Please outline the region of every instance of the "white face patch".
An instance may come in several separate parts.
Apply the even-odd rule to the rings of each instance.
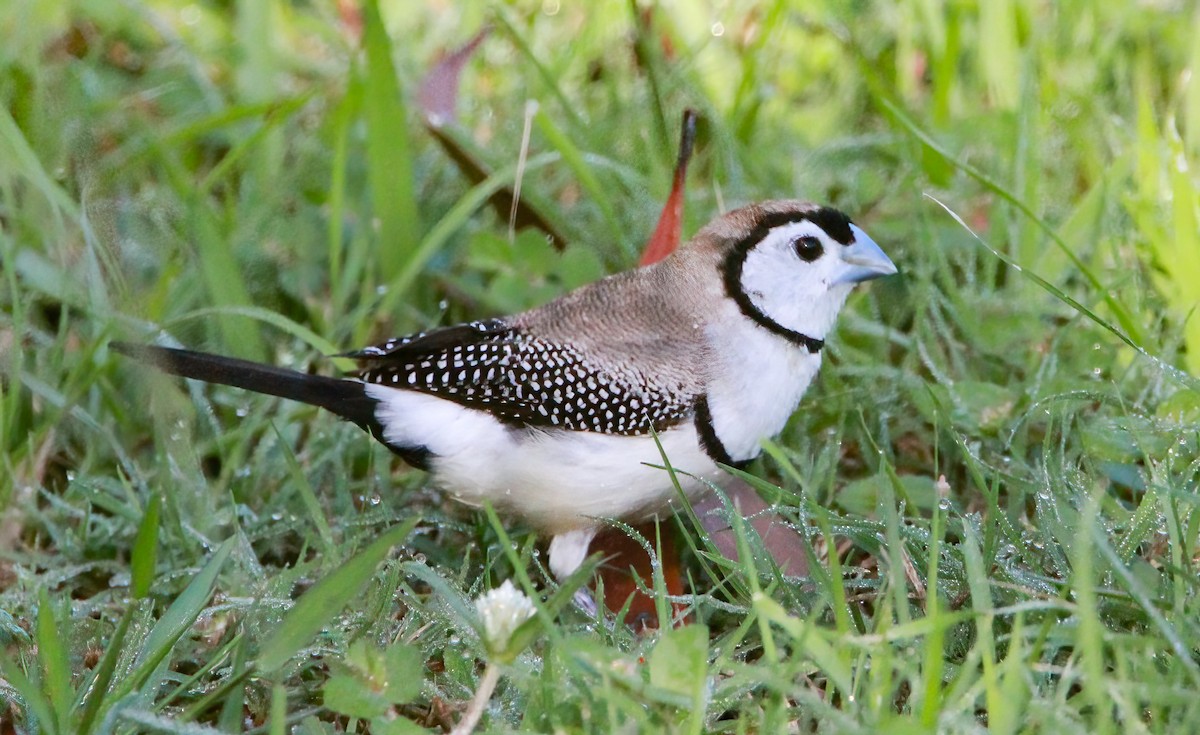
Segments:
[[[837,278],[848,268],[841,255],[846,246],[836,241],[814,222],[802,220],[772,228],[765,238],[747,252],[741,273],[740,285],[750,302],[769,320],[787,329],[818,339],[825,339],[853,284],[838,283]],[[799,242],[801,250],[811,254],[817,245],[820,253],[810,261],[805,261],[797,251]]]

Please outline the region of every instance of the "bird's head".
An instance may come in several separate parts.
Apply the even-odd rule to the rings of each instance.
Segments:
[[[873,240],[839,210],[796,201],[772,201],[732,211],[709,226],[726,247],[721,266],[726,291],[745,315],[767,328],[823,340],[852,287],[860,282],[897,273],[897,268]]]

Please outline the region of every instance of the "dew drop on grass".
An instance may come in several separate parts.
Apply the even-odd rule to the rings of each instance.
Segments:
[[[235,413],[237,417],[241,418],[245,418],[249,413],[249,409],[245,406],[241,406],[236,409]]]
[[[424,564],[427,560],[426,554],[418,552],[412,556],[413,560],[419,564]]]
[[[938,503],[939,509],[947,512],[951,510],[952,504],[949,498],[941,498]]]

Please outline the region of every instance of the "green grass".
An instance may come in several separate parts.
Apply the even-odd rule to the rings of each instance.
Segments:
[[[629,2],[578,4],[550,2],[365,5],[363,41],[332,2],[125,3],[11,0],[0,7],[0,590],[0,730],[23,732],[403,732],[455,724],[489,671],[473,600],[505,579],[548,598],[517,636],[523,651],[506,663],[480,726],[492,731],[1192,733],[1200,729],[1200,493],[1200,85],[1200,10],[1195,3],[989,2],[722,3],[685,0],[640,16]],[[685,234],[736,203],[794,195],[844,208],[893,256],[903,273],[854,295],[800,412],[751,473],[813,544],[809,577],[783,580],[760,555],[719,559],[686,518],[663,526],[690,547],[692,627],[647,637],[563,603],[582,576],[556,591],[530,530],[455,507],[354,429],[310,408],[151,375],[108,352],[109,339],[161,339],[302,368],[336,369],[321,355],[406,331],[524,308],[634,262],[668,192],[679,114],[690,105],[704,115],[687,193]],[[464,42],[484,23],[494,28],[463,75],[458,136],[471,141],[494,174],[472,186],[418,122],[416,87],[440,51]],[[521,190],[546,205],[571,245],[561,254],[488,208],[487,197],[522,169]]]

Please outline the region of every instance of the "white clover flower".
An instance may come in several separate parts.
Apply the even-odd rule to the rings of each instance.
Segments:
[[[523,623],[535,614],[535,608],[532,601],[512,584],[511,580],[505,580],[500,586],[487,592],[477,599],[475,604],[483,626],[483,637],[489,651],[494,654],[505,652],[514,633]]]

